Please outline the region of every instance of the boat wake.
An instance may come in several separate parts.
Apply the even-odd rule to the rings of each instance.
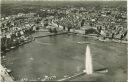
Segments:
[[[45,42],[41,42],[37,40],[34,41],[37,43],[43,45],[53,45],[50,43],[45,43],[47,42],[43,43]]]

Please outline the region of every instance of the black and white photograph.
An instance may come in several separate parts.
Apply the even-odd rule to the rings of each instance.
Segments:
[[[127,52],[128,48],[127,47],[128,43],[127,41],[128,37],[127,18],[127,0],[0,0],[0,49],[0,55],[1,53],[0,60],[0,82],[128,82],[127,75],[128,71],[127,64],[127,57],[128,53]]]

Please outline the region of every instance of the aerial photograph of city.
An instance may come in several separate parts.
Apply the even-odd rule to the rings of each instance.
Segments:
[[[0,65],[0,76],[1,82],[46,82],[44,81],[51,82],[55,82],[59,81],[66,82],[70,81],[73,82],[77,81],[88,82],[127,82],[127,52],[128,48],[127,47],[128,43],[127,41],[128,37],[127,20],[127,0],[0,0],[1,4],[0,11],[1,9],[0,18],[0,30],[1,28],[0,35],[1,40],[0,42],[1,46],[0,53],[1,53],[0,60],[1,64]]]

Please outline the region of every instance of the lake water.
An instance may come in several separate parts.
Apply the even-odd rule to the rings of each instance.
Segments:
[[[2,59],[2,63],[8,68],[12,70],[12,75],[14,76],[15,80],[21,80],[24,78],[28,79],[29,80],[43,80],[46,76],[50,77],[55,76],[57,77],[51,80],[55,80],[63,78],[64,76],[73,75],[82,71],[83,70],[84,70],[85,53],[87,44],[86,43],[80,44],[77,42],[90,42],[90,44],[88,44],[90,47],[92,55],[93,64],[93,68],[96,69],[107,67],[109,70],[110,71],[106,74],[100,75],[101,76],[95,75],[92,76],[94,77],[89,77],[83,76],[72,80],[94,80],[97,82],[111,82],[122,81],[126,80],[126,67],[127,63],[126,58],[127,60],[127,55],[126,44],[123,44],[111,42],[103,42],[89,38],[84,37],[80,36],[72,35],[68,34],[65,34],[61,35],[53,36],[38,38],[31,42],[22,46],[17,49],[11,51],[5,54],[6,55],[5,57],[6,61],[3,61]]]

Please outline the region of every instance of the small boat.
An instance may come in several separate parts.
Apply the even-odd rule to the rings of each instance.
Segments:
[[[90,42],[76,42],[79,44],[90,44]]]

